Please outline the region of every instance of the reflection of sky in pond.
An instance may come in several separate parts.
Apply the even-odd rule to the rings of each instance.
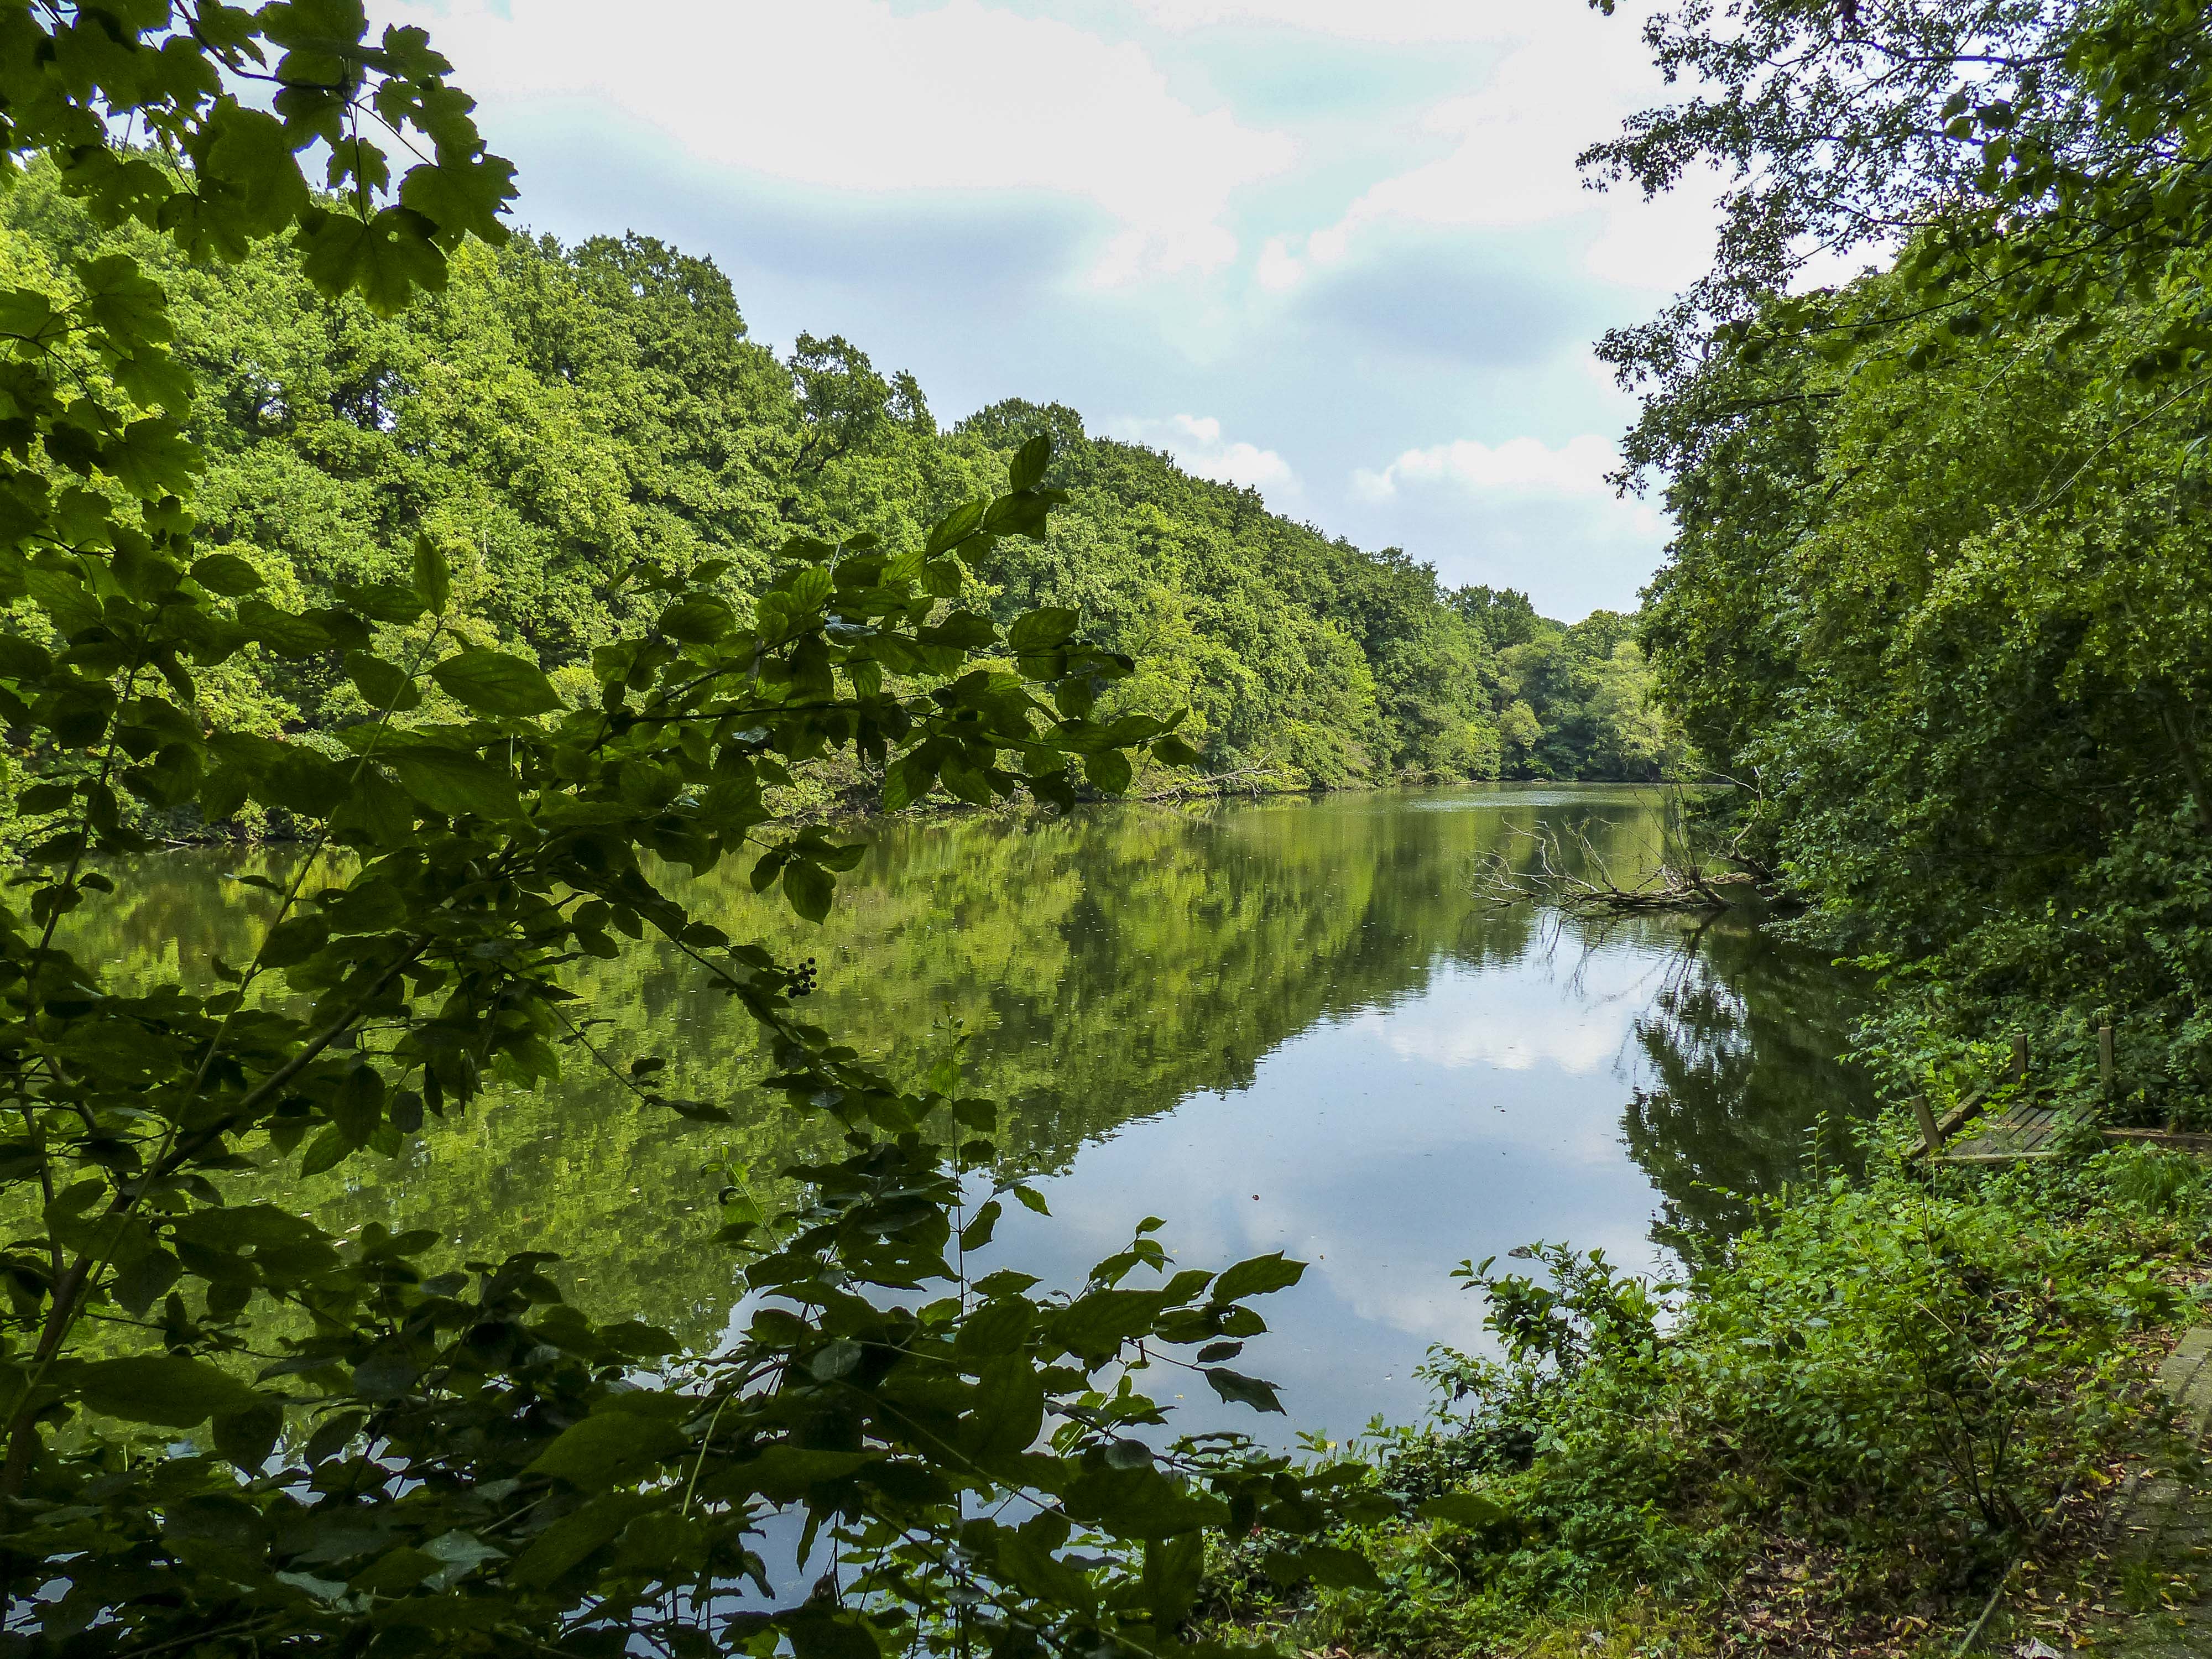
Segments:
[[[1266,1057],[1249,1090],[1193,1097],[1171,1115],[1133,1124],[1085,1150],[1069,1173],[1042,1183],[1054,1218],[1011,1212],[992,1256],[1064,1285],[1125,1243],[1131,1225],[1149,1213],[1170,1218],[1160,1237],[1182,1264],[1214,1266],[1278,1249],[1311,1263],[1303,1284],[1259,1303],[1273,1329],[1236,1363],[1281,1384],[1289,1422],[1218,1405],[1201,1381],[1157,1370],[1151,1384],[1166,1398],[1185,1395],[1178,1427],[1237,1426],[1285,1439],[1294,1427],[1345,1436],[1377,1413],[1399,1421],[1419,1416],[1427,1395],[1413,1373],[1431,1343],[1480,1347],[1482,1301],[1449,1278],[1454,1266],[1538,1239],[1570,1239],[1638,1269],[1663,1265],[1649,1236],[1656,1193],[1620,1140],[1621,1102],[1637,1077],[1633,1037],[1656,965],[1650,953],[1598,951],[1576,979],[1548,972],[1540,956],[1515,971],[1442,967],[1423,992],[1389,1007],[1315,1025]]]

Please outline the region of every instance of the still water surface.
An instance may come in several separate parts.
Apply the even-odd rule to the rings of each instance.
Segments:
[[[922,1066],[962,1022],[975,1091],[1009,1103],[1009,1161],[1036,1176],[1053,1218],[1012,1210],[992,1257],[1068,1285],[1152,1214],[1182,1264],[1216,1266],[1278,1248],[1312,1263],[1303,1284],[1261,1304],[1273,1328],[1238,1365],[1280,1383],[1288,1421],[1219,1405],[1203,1387],[1182,1403],[1177,1428],[1243,1427],[1282,1443],[1298,1428],[1343,1437],[1376,1414],[1410,1420],[1428,1400],[1413,1371],[1432,1343],[1480,1348],[1480,1301],[1450,1279],[1453,1265],[1540,1239],[1601,1247],[1626,1266],[1664,1268],[1683,1240],[1723,1233],[1741,1218],[1741,1200],[1799,1174],[1816,1123],[1864,1109],[1863,1084],[1839,1063],[1854,988],[1821,957],[1775,943],[1743,915],[1579,920],[1482,900],[1468,882],[1474,859],[1544,821],[1581,823],[1620,871],[1656,855],[1658,796],[1638,789],[1486,787],[1288,799],[1186,811],[1128,805],[1047,822],[981,816],[882,825],[827,927],[811,928],[724,870],[692,895],[732,932],[821,964],[814,1018],[896,1069]],[[598,1314],[649,1317],[694,1343],[714,1343],[738,1318],[728,1259],[708,1243],[721,1155],[749,1163],[758,1187],[827,1141],[791,1124],[749,1089],[762,1066],[750,1035],[672,955],[641,946],[579,981],[615,1054],[665,1054],[680,1091],[733,1105],[740,1123],[720,1130],[650,1115],[586,1072],[536,1096],[509,1095],[431,1130],[392,1161],[366,1157],[284,1196],[334,1225],[434,1226],[476,1260],[525,1249],[559,1250],[572,1292]],[[222,878],[224,860],[187,854],[100,925],[118,968],[249,952],[262,896]]]

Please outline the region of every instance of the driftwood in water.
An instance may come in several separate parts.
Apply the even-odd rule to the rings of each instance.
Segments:
[[[1297,787],[1290,775],[1273,768],[1253,767],[1218,774],[1189,775],[1163,789],[1124,797],[1147,802],[1169,802],[1241,793],[1257,799],[1264,795],[1291,791]]]
[[[1472,882],[1478,894],[1498,904],[1540,902],[1582,911],[1719,910],[1730,908],[1757,880],[1750,872],[1714,872],[1686,849],[1668,845],[1657,865],[1623,884],[1581,825],[1570,826],[1565,835],[1547,824],[1532,830],[1510,829],[1533,849],[1534,863],[1518,866],[1501,851],[1491,851],[1476,862]]]

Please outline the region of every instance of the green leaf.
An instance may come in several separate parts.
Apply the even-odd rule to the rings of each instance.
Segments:
[[[1148,1540],[1145,1542],[1141,1583],[1146,1603],[1153,1610],[1155,1626],[1166,1631],[1178,1625],[1195,1602],[1203,1577],[1206,1543],[1204,1533],[1190,1532],[1170,1538]]]
[[[1093,786],[1106,793],[1118,794],[1126,791],[1132,780],[1132,768],[1127,755],[1121,750],[1109,749],[1093,751],[1083,757],[1083,768],[1086,777]]]
[[[429,608],[424,599],[410,586],[388,582],[359,586],[339,584],[335,590],[344,605],[374,620],[401,626],[413,622]]]
[[[935,783],[936,771],[917,757],[910,755],[894,763],[887,771],[883,791],[883,808],[887,812],[901,811],[924,799]]]
[[[358,1144],[350,1139],[335,1124],[325,1127],[309,1146],[301,1160],[299,1173],[301,1179],[312,1177],[336,1166],[358,1148]]]
[[[834,890],[834,878],[817,864],[801,859],[794,859],[783,868],[782,878],[783,891],[793,909],[805,919],[817,923],[824,920],[830,909]]]
[[[1470,1528],[1486,1528],[1510,1520],[1510,1512],[1492,1499],[1477,1492],[1456,1492],[1433,1497],[1416,1505],[1415,1514],[1420,1517]]]
[[[471,753],[425,745],[401,748],[383,757],[397,773],[403,786],[433,811],[450,817],[473,816],[506,821],[521,816],[516,784],[511,773]]]
[[[1073,635],[1080,620],[1080,612],[1070,608],[1049,607],[1026,613],[1015,621],[1006,635],[1009,646],[1018,653],[1045,650],[1062,644]]]
[[[198,172],[203,183],[222,187],[225,206],[238,214],[237,228],[249,236],[265,235],[286,227],[309,203],[308,189],[283,122],[265,112],[246,108],[225,98],[209,116],[205,130],[209,141],[199,156]]]
[[[369,707],[380,710],[405,711],[419,707],[422,698],[421,690],[399,666],[367,652],[349,653],[344,661],[349,676]]]
[[[1018,1352],[988,1364],[981,1372],[969,1416],[966,1443],[976,1455],[1013,1455],[1028,1450],[1042,1431],[1045,1403],[1043,1383],[1026,1355]]]
[[[1052,453],[1052,444],[1049,435],[1040,434],[1028,440],[1015,454],[1010,465],[1010,486],[1015,491],[1029,489],[1041,482],[1049,464]]]
[[[932,530],[923,550],[924,559],[933,559],[951,549],[974,533],[981,522],[989,505],[988,501],[979,498],[961,504],[939,521]]]
[[[1252,1296],[1266,1294],[1296,1285],[1303,1276],[1306,1263],[1285,1259],[1279,1251],[1241,1261],[1221,1273],[1213,1285],[1212,1298],[1222,1303],[1239,1301]]]
[[[1217,1394],[1224,1402],[1244,1403],[1263,1413],[1283,1413],[1284,1409],[1279,1401],[1274,1384],[1217,1366],[1206,1369],[1203,1373]]]
[[[36,345],[46,344],[66,333],[68,325],[56,317],[50,296],[35,289],[18,288],[0,290],[0,334]]]
[[[659,628],[671,637],[687,643],[708,644],[723,638],[734,627],[734,614],[726,604],[709,597],[697,597],[681,601],[665,609],[657,621]]]
[[[1092,1588],[1083,1574],[1058,1558],[1045,1544],[1042,1532],[1031,1522],[1020,1530],[1002,1534],[999,1540],[1000,1564],[1019,1587],[1051,1605],[1088,1612],[1096,1603]]]
[[[259,572],[247,561],[234,554],[217,552],[198,559],[190,568],[190,575],[212,592],[228,597],[238,597],[253,592],[264,584]]]
[[[259,960],[264,966],[281,969],[305,961],[321,949],[328,938],[329,927],[322,917],[313,915],[293,915],[271,929],[262,945]]]
[[[461,162],[443,160],[411,167],[400,183],[399,202],[435,224],[448,246],[471,234],[495,246],[507,239],[507,230],[498,216],[515,193],[512,165],[496,157],[484,156]]]
[[[261,1399],[253,1405],[216,1414],[211,1428],[215,1449],[250,1477],[258,1478],[284,1426],[283,1407],[275,1399]]]
[[[617,1479],[632,1479],[655,1463],[682,1452],[687,1443],[682,1432],[668,1423],[628,1412],[605,1411],[590,1416],[564,1430],[528,1467],[525,1473],[550,1475],[586,1489],[604,1486]]]
[[[518,1583],[531,1587],[550,1584],[615,1536],[638,1510],[652,1501],[633,1493],[611,1493],[591,1500],[578,1510],[552,1522],[515,1560],[510,1571]]]
[[[1286,1584],[1307,1578],[1325,1588],[1373,1592],[1384,1589],[1383,1583],[1365,1558],[1354,1551],[1333,1546],[1309,1545],[1295,1551],[1272,1551],[1262,1559],[1267,1576]]]
[[[950,613],[941,623],[919,629],[916,636],[924,644],[970,651],[993,643],[998,637],[996,627],[988,617],[964,609]]]
[[[449,568],[441,550],[426,532],[416,536],[412,556],[412,587],[433,614],[444,615],[451,596],[451,580]]]
[[[185,435],[179,422],[168,416],[147,417],[130,423],[117,438],[100,448],[100,465],[129,491],[144,500],[184,492],[204,463],[199,448]]]
[[[222,1370],[201,1360],[171,1355],[143,1355],[95,1362],[85,1366],[74,1378],[77,1391],[88,1407],[125,1420],[174,1428],[191,1427],[216,1413],[248,1411],[263,1405],[264,1397]]]
[[[431,669],[431,678],[453,697],[476,712],[497,716],[529,716],[560,706],[560,698],[541,670],[520,658],[488,650],[469,650],[439,663]]]
[[[250,636],[283,657],[301,660],[319,656],[331,650],[336,641],[322,625],[304,617],[282,610],[258,599],[246,599],[238,605],[236,615],[238,623],[247,630]]]
[[[430,222],[408,208],[387,206],[366,221],[347,212],[311,210],[301,216],[300,241],[303,252],[302,269],[314,286],[334,296],[355,291],[379,314],[392,317],[405,308],[421,290],[442,291],[447,275],[445,258],[430,240]]]
[[[881,1659],[881,1650],[867,1623],[855,1614],[810,1606],[781,1616],[781,1627],[790,1641],[794,1659]]]

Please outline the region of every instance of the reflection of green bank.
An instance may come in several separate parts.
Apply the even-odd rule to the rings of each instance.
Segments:
[[[704,913],[788,959],[816,957],[822,982],[811,1017],[898,1072],[918,1070],[959,1019],[973,1035],[974,1087],[1008,1103],[1007,1157],[1029,1170],[1063,1169],[1083,1144],[1202,1091],[1245,1088],[1261,1057],[1317,1020],[1397,1001],[1444,964],[1505,966],[1541,950],[1568,967],[1577,949],[1632,940],[1644,950],[1689,936],[1694,921],[1661,916],[1586,926],[1480,900],[1466,880],[1473,861],[1548,815],[1585,817],[1601,854],[1624,869],[1657,854],[1656,792],[1492,788],[1273,800],[1190,811],[1131,807],[1084,811],[1065,819],[985,816],[881,824],[828,925],[816,929],[751,892],[741,866],[725,866],[702,883]],[[646,945],[576,971],[603,1046],[618,1060],[662,1054],[678,1091],[734,1107],[735,1127],[702,1127],[644,1112],[583,1065],[536,1096],[502,1092],[462,1119],[434,1124],[396,1160],[362,1156],[290,1196],[338,1229],[370,1220],[443,1230],[476,1259],[532,1248],[560,1251],[580,1298],[606,1314],[643,1313],[700,1340],[720,1328],[731,1298],[728,1262],[704,1240],[718,1178],[703,1169],[726,1148],[766,1179],[823,1139],[749,1087],[762,1068],[750,1030],[672,952]],[[1641,1037],[1665,1089],[1630,1108],[1630,1145],[1668,1193],[1673,1217],[1693,1224],[1725,1218],[1699,1182],[1756,1189],[1791,1171],[1812,1115],[1849,1094],[1825,1057],[1836,1050],[1836,976],[1777,949],[1746,925],[1722,922],[1645,1019]],[[131,885],[129,905],[91,921],[95,955],[123,972],[205,948],[235,960],[249,954],[262,896],[222,877],[234,855],[173,854],[169,878]]]

